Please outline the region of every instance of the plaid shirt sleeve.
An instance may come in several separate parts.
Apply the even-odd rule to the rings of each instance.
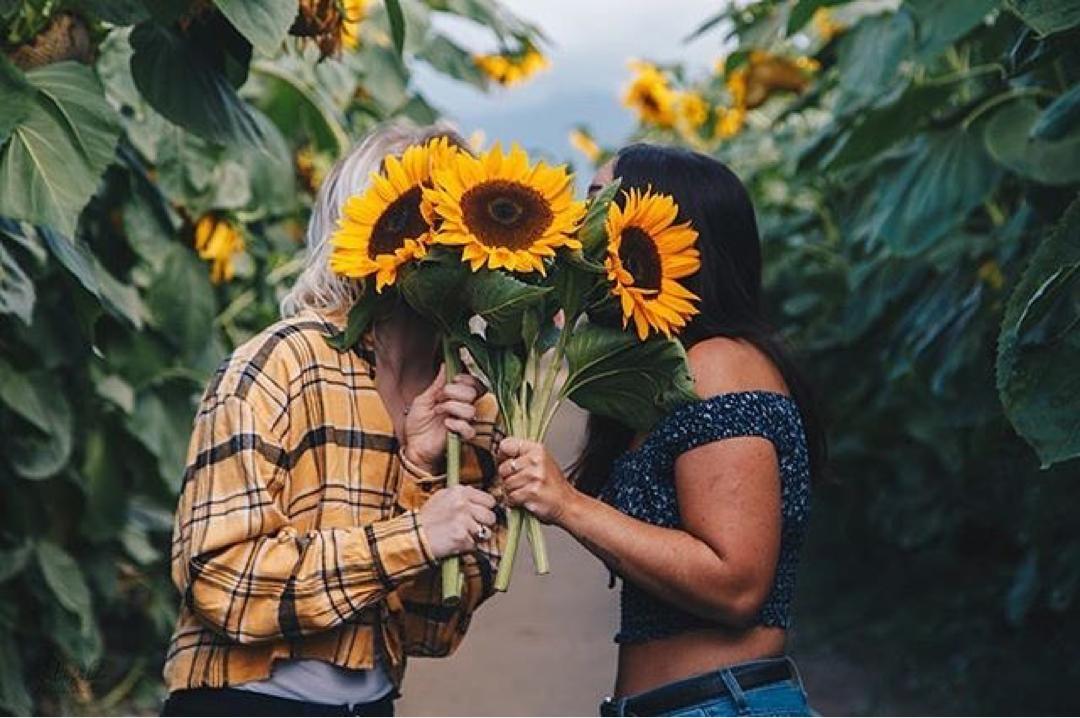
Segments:
[[[191,610],[208,626],[235,642],[246,644],[297,638],[338,627],[364,609],[383,601],[391,592],[437,565],[423,536],[417,512],[413,509],[365,526],[297,532],[275,499],[288,475],[286,453],[281,442],[247,401],[232,395],[206,398],[196,419],[174,537],[173,579]]]
[[[463,639],[474,611],[494,593],[494,578],[506,540],[505,513],[497,511],[499,519],[488,540],[480,543],[476,551],[462,556],[462,567],[465,577],[461,603],[455,606],[444,606],[442,599],[441,573],[436,570],[427,572],[395,592],[391,605],[399,604],[402,612],[404,649],[407,655],[430,657],[446,656],[454,651]],[[462,447],[461,483],[500,495],[496,480],[496,466],[492,451],[496,438],[495,419],[496,409],[494,398],[490,393],[480,400],[476,421],[477,436]],[[431,494],[445,486],[445,475],[429,475],[401,457],[403,471],[401,500],[411,508],[418,508]]]

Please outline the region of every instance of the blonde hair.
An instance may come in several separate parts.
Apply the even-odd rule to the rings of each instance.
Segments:
[[[361,293],[361,284],[356,280],[334,274],[330,269],[329,261],[332,250],[331,236],[337,225],[344,203],[353,195],[361,193],[367,188],[371,174],[380,170],[385,156],[399,156],[411,145],[423,143],[435,137],[446,136],[455,144],[465,147],[466,143],[449,123],[438,122],[423,128],[405,120],[395,120],[378,126],[369,132],[334,165],[318,190],[306,233],[306,254],[303,269],[293,285],[280,301],[281,317],[289,317],[307,309],[333,312],[350,309]]]

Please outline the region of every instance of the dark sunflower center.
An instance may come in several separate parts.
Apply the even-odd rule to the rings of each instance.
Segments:
[[[662,270],[660,255],[655,243],[647,233],[638,227],[631,226],[622,230],[619,251],[619,257],[624,267],[634,278],[635,286],[649,290],[658,290],[661,284]]]
[[[477,185],[463,194],[461,202],[465,223],[483,244],[493,247],[503,247],[515,250],[527,248],[547,230],[554,218],[551,208],[540,193],[530,187],[514,182],[502,180],[493,180]]]
[[[654,111],[659,111],[660,108],[659,103],[654,95],[650,92],[647,91],[642,94],[641,99],[643,105],[648,109]]]
[[[428,226],[420,211],[421,195],[421,187],[414,187],[400,196],[387,207],[374,225],[368,249],[369,256],[373,258],[377,255],[391,253],[402,246],[406,240],[418,238],[428,230]]]

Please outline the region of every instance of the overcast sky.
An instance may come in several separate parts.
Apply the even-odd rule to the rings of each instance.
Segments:
[[[578,123],[586,123],[603,143],[614,145],[625,139],[634,124],[632,114],[620,105],[620,95],[631,74],[626,62],[633,57],[665,62],[683,60],[691,71],[705,72],[721,54],[718,31],[686,45],[682,39],[722,5],[714,1],[690,0],[502,0],[512,11],[540,26],[552,43],[546,49],[553,66],[522,85],[507,89],[496,88],[486,94],[417,66],[417,84],[428,99],[459,125],[466,135],[478,129],[485,131],[488,140],[517,141],[531,151],[544,152],[561,161],[574,157],[566,138],[569,130]],[[463,23],[454,22],[443,27],[471,49],[488,50],[495,44],[487,32],[477,32]]]

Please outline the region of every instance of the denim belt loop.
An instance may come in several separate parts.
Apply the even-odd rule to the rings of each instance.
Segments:
[[[722,680],[727,689],[739,715],[747,715],[749,712],[749,705],[744,692],[738,681],[730,669],[723,669],[719,673]]]
[[[797,663],[789,656],[785,655],[783,658],[787,663],[791,672],[793,681],[802,693],[804,698],[808,697],[805,688]]]

